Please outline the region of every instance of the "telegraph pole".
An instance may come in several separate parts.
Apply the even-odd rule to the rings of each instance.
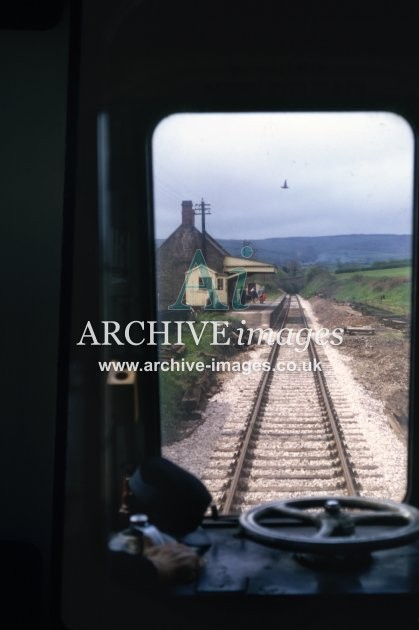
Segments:
[[[206,260],[206,243],[205,220],[205,215],[211,214],[211,208],[210,204],[204,202],[203,197],[200,204],[195,204],[195,215],[201,215],[201,223],[202,227],[201,229],[202,247],[202,251],[204,259]]]

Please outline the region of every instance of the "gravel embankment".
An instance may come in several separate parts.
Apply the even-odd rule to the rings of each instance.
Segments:
[[[261,371],[253,371],[248,374],[239,372],[233,373],[224,372],[223,377],[224,381],[220,391],[209,399],[203,414],[203,422],[195,429],[191,435],[182,440],[163,447],[162,454],[166,457],[177,463],[199,477],[203,477],[214,447],[225,424],[232,421],[244,424],[251,408],[254,394],[263,374]],[[265,359],[269,353],[269,347],[265,345],[249,351],[246,356],[240,355],[241,361],[260,361]],[[235,360],[239,360],[238,356]]]
[[[352,411],[367,442],[374,461],[378,466],[385,479],[387,488],[383,488],[382,497],[399,501],[403,499],[406,490],[407,456],[406,440],[394,431],[389,422],[383,403],[370,395],[361,384],[355,380],[356,360],[342,354],[337,347],[326,345],[324,350],[340,382],[345,384],[345,394],[351,403]],[[311,320],[313,329],[321,327],[314,314],[309,302],[302,299],[302,304]]]

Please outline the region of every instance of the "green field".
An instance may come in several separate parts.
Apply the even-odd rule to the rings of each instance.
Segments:
[[[409,280],[411,279],[411,266],[406,266],[404,267],[398,267],[382,269],[375,269],[365,270],[360,272],[356,271],[344,273],[339,274],[340,277],[347,278],[356,274],[359,273],[366,277],[376,278],[384,279],[399,277]]]
[[[322,268],[312,269],[307,272],[307,282],[302,292],[305,297],[311,297],[317,293],[321,293],[338,301],[345,301],[361,303],[397,315],[409,315],[410,311],[411,281],[411,268],[406,266],[397,268],[375,269],[334,274]]]

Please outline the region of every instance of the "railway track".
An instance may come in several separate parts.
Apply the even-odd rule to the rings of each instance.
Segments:
[[[383,478],[372,460],[368,447],[345,395],[344,388],[335,376],[323,349],[311,341],[304,350],[300,333],[299,346],[297,335],[299,330],[310,327],[297,296],[287,296],[276,326],[278,330],[285,328],[292,329],[290,344],[267,346],[265,358],[277,369],[263,372],[254,399],[252,408],[245,423],[235,423],[234,419],[227,420],[213,452],[204,480],[212,494],[219,511],[223,513],[240,512],[256,504],[286,497],[321,494],[336,495],[382,494]],[[279,361],[282,366],[291,365],[296,367],[292,370],[278,370]],[[315,364],[321,365],[322,371],[307,368]]]

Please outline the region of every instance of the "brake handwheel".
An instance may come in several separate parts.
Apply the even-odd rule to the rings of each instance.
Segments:
[[[239,520],[242,528],[251,538],[282,548],[318,554],[338,554],[352,552],[366,552],[400,546],[411,542],[419,537],[419,510],[406,504],[389,501],[350,497],[339,497],[319,496],[269,502],[250,509],[241,515]],[[309,527],[314,531],[306,532]],[[371,532],[366,531],[371,527]]]

